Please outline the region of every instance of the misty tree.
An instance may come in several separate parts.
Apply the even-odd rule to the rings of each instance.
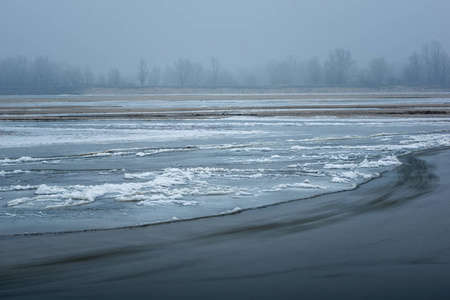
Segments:
[[[14,68],[15,70],[13,74],[14,76],[14,80],[16,85],[21,86],[26,84],[28,79],[29,66],[28,65],[28,60],[26,57],[18,55],[13,59],[13,63],[16,67]]]
[[[92,71],[90,66],[86,65],[84,69],[84,85],[87,86],[91,86],[94,82],[94,75]]]
[[[121,82],[121,77],[120,72],[118,68],[112,68],[108,73],[108,86],[115,87],[119,86]]]
[[[219,62],[218,58],[214,57],[211,57],[210,60],[210,65],[211,83],[212,87],[214,87],[217,85],[219,74]]]
[[[390,73],[390,67],[385,58],[384,57],[380,57],[378,58],[372,59],[369,64],[368,75],[369,80],[372,85],[378,86],[387,84],[389,79]]]
[[[310,59],[305,63],[292,56],[279,60],[273,60],[264,65],[256,66],[251,69],[240,69],[234,72],[230,72],[220,67],[219,60],[211,56],[207,70],[201,63],[194,63],[186,58],[179,58],[172,66],[167,66],[165,70],[155,67],[149,70],[144,59],[140,60],[138,66],[138,77],[140,85],[149,84],[153,86],[163,85],[168,86],[200,86],[209,85],[213,87],[219,85],[234,86],[240,85],[253,86],[269,84],[278,85],[294,85],[301,84],[318,85],[324,83],[332,85],[344,85],[350,83],[350,79],[355,78],[351,83],[366,86],[378,86],[401,81],[407,84],[450,84],[450,58],[440,42],[433,41],[424,45],[420,52],[415,52],[408,57],[401,69],[390,66],[384,57],[376,58],[370,61],[368,67],[360,70],[357,77],[353,77],[358,70],[349,50],[339,49],[330,52],[323,66],[316,57]],[[102,86],[118,86],[133,85],[137,83],[136,78],[132,76],[122,77],[118,69],[114,68],[105,74],[95,77],[89,66],[83,68],[65,63],[55,62],[48,57],[42,55],[32,59],[22,56],[16,56],[0,58],[0,86],[11,87],[75,87],[90,86],[94,84]],[[401,78],[395,77],[394,74],[399,74]]]
[[[66,86],[77,87],[81,86],[83,82],[83,77],[81,71],[79,67],[74,67],[70,66],[63,72],[67,74],[68,81],[68,85],[67,83]]]
[[[257,82],[256,75],[252,73],[248,74],[243,78],[243,85],[248,87],[252,87],[257,85]]]
[[[236,79],[237,85],[240,85],[248,87],[254,87],[260,85],[261,81],[261,77],[264,73],[264,69],[259,67],[254,67],[250,69],[248,68],[241,68],[237,71],[236,75]]]
[[[442,68],[441,75],[441,83],[444,84],[447,82],[450,83],[450,75],[449,77],[450,71],[450,58],[447,53],[445,53],[442,61],[442,65],[441,70]]]
[[[100,73],[97,79],[96,85],[104,87],[108,85],[108,82],[107,77],[104,73]]]
[[[268,72],[270,82],[272,85],[276,85],[287,84],[290,80],[289,76],[284,68],[284,66],[280,62],[273,60],[269,62],[268,62],[266,66],[267,74]]]
[[[23,56],[9,57],[5,59],[0,59],[0,85],[5,86],[9,86],[20,87],[24,86],[35,87],[75,87],[88,86],[93,83],[93,75],[91,70],[86,66],[84,73],[80,67],[71,65],[67,63],[56,63],[47,56],[41,55],[32,60]]]
[[[149,74],[148,70],[147,69],[147,62],[143,59],[145,58],[141,58],[139,61],[138,68],[138,78],[141,86],[144,86],[145,83]]]
[[[174,69],[174,74],[177,80],[177,84],[182,87],[188,84],[189,81],[193,71],[193,66],[190,60],[189,60],[185,58],[180,58],[175,62]]]
[[[328,57],[324,64],[325,70],[325,76],[327,83],[334,85],[342,85],[346,84],[353,75],[356,69],[356,62],[352,58],[351,54],[349,50],[345,50],[341,48],[339,48],[329,53]]]
[[[27,84],[29,79],[29,66],[28,59],[23,56],[18,55],[14,57],[9,57],[0,60],[0,85],[7,86],[23,86]]]
[[[415,52],[410,56],[408,57],[407,62],[403,69],[403,73],[404,81],[409,84],[413,84],[415,85],[419,84],[423,82],[424,74],[424,67],[422,57],[416,52]]]
[[[177,85],[177,79],[175,75],[175,71],[173,67],[169,66],[166,66],[162,73],[161,84],[163,86],[173,86]]]
[[[223,68],[220,68],[218,79],[221,85],[228,86],[238,86],[236,78],[232,73],[227,70]]]
[[[55,64],[50,60],[48,56],[44,56],[40,55],[35,58],[31,67],[31,75],[32,85],[39,86],[50,86],[50,81],[55,70]]]
[[[266,69],[268,73],[270,82],[276,85],[293,85],[302,83],[304,69],[303,64],[299,61],[293,56],[289,56],[284,59],[280,61],[271,61],[266,65]]]
[[[158,67],[153,67],[151,71],[150,73],[149,71],[149,77],[148,81],[151,86],[158,86],[160,83],[161,77],[161,73],[162,73],[160,68]]]
[[[424,44],[422,48],[422,55],[427,75],[427,79],[429,84],[444,84],[450,71],[450,66],[449,57],[443,47],[441,42],[434,40],[427,44]]]
[[[192,64],[192,69],[191,76],[190,76],[188,84],[194,86],[199,86],[203,85],[205,77],[205,73],[204,68],[202,64],[198,62]]]
[[[322,67],[317,57],[312,57],[314,58],[309,59],[306,65],[306,82],[309,84],[315,85],[319,85],[322,81],[323,76]]]

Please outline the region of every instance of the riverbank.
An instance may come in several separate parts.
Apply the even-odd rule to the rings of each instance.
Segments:
[[[0,87],[0,95],[59,95],[63,94],[78,95],[98,95],[113,94],[117,95],[144,94],[248,94],[281,93],[394,93],[441,92],[450,92],[450,87],[442,86],[412,86],[395,85],[391,86],[369,87],[333,86],[267,86],[253,87],[249,86],[217,87],[171,87],[165,86],[143,87],[133,86],[135,87],[30,87]]]
[[[423,152],[405,157],[403,166],[363,185],[357,190],[327,195],[309,200],[292,202],[215,218],[128,229],[33,236],[0,238],[1,259],[0,268],[0,296],[5,299],[59,299],[68,297],[90,299],[122,299],[126,297],[136,299],[296,299],[301,298],[332,299],[447,299],[450,295],[450,218],[450,205],[448,201],[450,170],[450,151],[446,149]]]
[[[396,86],[387,86],[372,88],[366,87],[312,86],[299,87],[291,86],[286,86],[238,87],[135,87],[129,88],[125,87],[121,88],[96,87],[83,89],[82,94],[89,94],[93,95],[98,94],[174,94],[262,94],[285,93],[290,94],[295,93],[308,94],[321,94],[326,93],[337,94],[366,93],[415,93],[428,92],[432,93],[437,92],[450,92],[450,87],[440,86],[404,86],[398,85]]]
[[[414,93],[401,92],[377,93],[373,92],[363,93],[353,93],[348,91],[344,93],[319,93],[315,94],[303,93],[274,93],[260,92],[254,94],[247,92],[239,94],[227,94],[222,92],[215,94],[191,94],[186,90],[179,90],[180,94],[160,94],[156,91],[152,94],[132,94],[121,94],[111,89],[112,94],[107,95],[95,94],[80,96],[61,95],[57,96],[46,96],[0,97],[0,120],[15,120],[19,121],[34,120],[42,121],[61,120],[149,119],[196,119],[237,117],[273,117],[277,116],[298,117],[330,116],[343,117],[358,117],[362,116],[381,117],[445,117],[450,114],[449,93],[428,92]]]

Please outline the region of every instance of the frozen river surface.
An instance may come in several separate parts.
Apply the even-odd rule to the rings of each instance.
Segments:
[[[352,189],[401,164],[401,156],[414,151],[450,146],[449,120],[445,118],[336,118],[332,117],[296,118],[279,117],[273,118],[234,117],[222,119],[185,120],[105,120],[40,122],[36,121],[0,121],[0,235],[121,227],[225,214],[302,198],[311,205],[315,195]]]

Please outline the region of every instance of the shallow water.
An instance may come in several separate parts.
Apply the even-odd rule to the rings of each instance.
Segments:
[[[444,118],[283,118],[269,118],[234,117],[222,119],[184,120],[125,120],[56,121],[48,122],[26,121],[20,122],[0,121],[0,211],[1,235],[120,227],[223,214],[338,191],[353,189],[362,183],[377,177],[382,173],[401,165],[399,157],[410,152],[441,147],[450,145],[449,120]]]
[[[354,191],[326,195],[307,201],[298,201],[224,217],[129,229],[29,236],[0,237],[0,297],[7,299],[96,299],[100,298],[117,299],[129,298],[138,299],[245,299],[254,297],[261,299],[296,299],[300,298],[337,299],[437,299],[447,299],[449,294],[448,286],[450,255],[450,243],[448,238],[449,208],[447,199],[450,151],[430,151],[401,158],[404,164],[394,171],[385,173],[379,180],[374,180]]]

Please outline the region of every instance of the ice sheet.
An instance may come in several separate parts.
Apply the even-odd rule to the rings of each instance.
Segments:
[[[450,146],[450,127],[447,118],[351,118],[347,119],[327,118],[233,118],[227,119],[140,121],[0,122],[0,132],[8,132],[1,138],[0,171],[0,222],[4,231],[12,231],[18,223],[24,228],[40,220],[55,224],[64,224],[64,219],[77,220],[81,217],[80,227],[98,227],[159,222],[169,220],[227,213],[332,192],[351,189],[364,182],[400,165],[402,155],[415,151]]]

